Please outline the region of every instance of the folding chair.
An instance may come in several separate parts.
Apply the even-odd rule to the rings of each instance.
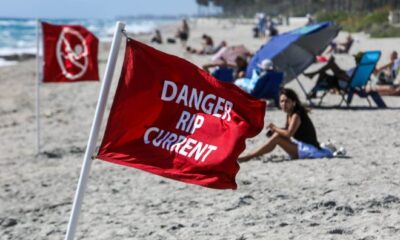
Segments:
[[[373,91],[367,92],[365,88],[372,74],[381,55],[381,51],[367,51],[363,53],[363,54],[359,62],[353,72],[349,82],[346,87],[340,87],[338,90],[341,97],[341,102],[339,103],[339,107],[344,101],[348,106],[351,104],[354,94],[357,94],[359,97],[366,98],[366,99],[371,107],[371,103],[368,97],[371,97],[378,107],[385,108],[386,106],[383,100],[378,93]],[[324,91],[323,95],[321,96],[319,104],[320,106],[324,98],[331,89],[330,87],[320,86],[316,86],[313,90],[320,91]],[[347,94],[347,99],[345,98]]]
[[[279,93],[284,77],[284,76],[283,72],[272,71],[268,71],[267,74],[262,75],[258,80],[255,85],[253,90],[249,93],[253,96],[260,99],[273,99],[275,103],[276,106],[279,107]]]
[[[269,70],[265,73],[259,76],[257,72],[254,69],[252,79],[246,78],[242,78],[237,80],[234,85],[236,85],[256,98],[261,99],[273,99],[279,108],[279,91],[282,84],[284,77],[284,73],[280,72]]]
[[[224,82],[232,82],[234,79],[234,69],[229,67],[219,67],[211,74],[217,79]]]

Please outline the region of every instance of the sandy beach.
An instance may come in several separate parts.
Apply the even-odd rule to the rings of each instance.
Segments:
[[[366,100],[355,96],[351,108],[330,108],[340,102],[340,96],[331,94],[324,101],[326,108],[312,109],[310,116],[315,124],[320,142],[332,141],[346,149],[346,157],[341,158],[285,161],[283,157],[284,152],[278,148],[272,153],[243,164],[237,176],[238,189],[234,191],[228,190],[214,190],[171,180],[134,169],[120,166],[97,160],[93,162],[75,239],[172,239],[192,240],[296,239],[307,240],[311,239],[398,240],[400,235],[400,138],[400,97],[383,97],[389,109],[369,108]],[[27,60],[15,65],[0,67],[0,239],[63,239],[67,226],[101,83],[85,82],[70,84],[46,84],[41,87],[41,131],[42,150],[40,155],[36,157],[35,80],[36,60]],[[203,32],[211,35],[216,43],[225,40],[229,45],[243,44],[254,52],[263,44],[263,40],[252,38],[252,21],[204,19],[190,21],[191,33],[188,45],[199,48]],[[361,32],[352,35],[356,40],[351,50],[352,54],[362,50],[382,50],[382,56],[379,65],[387,62],[390,52],[400,47],[400,38],[371,39]],[[210,61],[210,56],[188,55],[179,43],[171,44],[151,45],[160,50],[183,57],[199,66]],[[264,123],[284,123],[285,114],[276,108],[268,107]],[[111,105],[119,75],[124,48],[122,43],[120,55],[113,81],[113,85],[108,101],[108,110]],[[109,44],[101,44],[99,60],[102,77],[108,56]],[[265,143],[265,129],[258,136],[247,141],[247,151]],[[351,68],[355,63],[351,55],[337,55],[338,63],[342,68]],[[280,33],[301,26],[301,21],[279,27]],[[295,89],[305,103],[305,98],[295,80],[285,86]],[[308,90],[315,82],[300,75],[299,79]],[[175,27],[163,29],[163,38],[173,37]],[[150,44],[150,36],[137,36],[140,41]],[[340,32],[338,39],[343,40],[348,34]],[[317,63],[309,69],[318,68]]]

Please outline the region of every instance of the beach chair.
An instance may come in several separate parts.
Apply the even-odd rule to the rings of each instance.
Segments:
[[[235,81],[235,85],[239,86],[243,90],[255,97],[259,99],[273,99],[279,108],[279,91],[283,81],[284,77],[283,72],[279,72],[270,70],[260,75],[254,70],[251,78],[242,78]]]
[[[268,73],[261,76],[260,77],[257,81],[255,85],[253,90],[249,93],[253,96],[259,99],[273,99],[275,103],[275,106],[279,107],[279,93],[284,77],[284,76],[283,72],[272,71],[268,71]]]
[[[351,78],[349,82],[346,86],[341,86],[338,90],[341,97],[341,102],[339,103],[339,107],[344,101],[348,106],[351,104],[354,94],[357,94],[359,97],[366,98],[366,99],[371,107],[371,103],[368,97],[371,97],[378,107],[382,108],[386,108],[386,105],[381,97],[378,92],[372,91],[367,92],[365,88],[372,74],[381,55],[381,51],[367,51],[363,53],[360,61],[354,70],[352,74]],[[321,97],[318,105],[322,105],[321,104],[323,100],[326,95],[331,89],[324,86],[316,86],[314,89],[317,91],[324,91]],[[347,99],[345,98],[347,94]]]
[[[220,67],[218,68],[212,72],[212,76],[213,76],[217,79],[224,82],[230,82],[234,81],[234,69],[229,67]]]

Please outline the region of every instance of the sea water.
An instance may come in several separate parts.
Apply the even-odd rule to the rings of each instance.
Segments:
[[[0,67],[3,66],[15,64],[15,61],[7,61],[3,56],[9,56],[27,54],[36,54],[36,40],[37,20],[33,19],[9,18],[0,18]],[[111,41],[115,26],[117,20],[113,19],[43,19],[42,21],[48,22],[54,24],[76,24],[84,26],[98,37],[101,42]],[[147,33],[151,32],[162,24],[167,24],[179,20],[174,18],[139,17],[137,18],[118,19],[126,24],[126,31],[134,34]]]

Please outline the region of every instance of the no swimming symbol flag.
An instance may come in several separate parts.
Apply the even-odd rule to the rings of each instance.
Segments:
[[[55,25],[42,22],[44,57],[44,71],[43,82],[65,82],[88,81],[99,81],[98,66],[98,39],[89,31],[85,28],[79,25]]]
[[[169,178],[189,183],[217,189],[237,189],[235,177],[239,169],[237,159],[239,155],[245,148],[245,139],[257,135],[262,129],[264,121],[265,103],[251,97],[232,84],[220,82],[196,66],[178,57],[161,52],[134,40],[128,39],[126,46],[124,64],[104,135],[97,158],[114,163],[136,168]]]

